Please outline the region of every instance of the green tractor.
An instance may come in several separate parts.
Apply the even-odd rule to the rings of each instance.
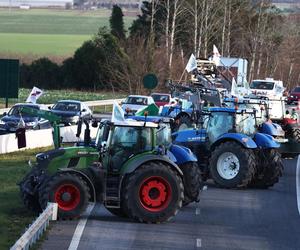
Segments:
[[[194,172],[197,159],[191,152],[174,145],[174,149],[180,156],[178,161],[166,145],[171,143],[166,133],[166,128],[154,123],[133,121],[118,122],[102,121],[99,126],[95,142],[90,141],[88,125],[85,134],[85,141],[75,146],[63,148],[60,147],[37,155],[35,164],[30,171],[19,184],[22,198],[24,203],[29,209],[36,210],[44,209],[48,202],[56,202],[58,206],[58,217],[62,219],[70,219],[79,217],[85,210],[89,201],[100,202],[112,213],[119,216],[129,217],[141,222],[156,223],[170,220],[180,209],[184,201],[188,203],[198,199],[201,182],[200,172]],[[188,182],[184,174],[189,166],[194,176],[189,175],[193,180]]]

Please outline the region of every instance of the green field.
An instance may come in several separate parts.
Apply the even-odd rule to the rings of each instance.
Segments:
[[[93,35],[97,33],[98,28],[104,26],[109,26],[109,20],[110,12],[106,10],[88,11],[66,10],[55,10],[39,9],[25,10],[13,9],[10,11],[7,9],[0,9],[0,54],[6,55],[13,54],[54,55],[66,56],[70,55],[86,40],[90,39]],[[124,17],[125,27],[128,28],[133,20],[133,17]]]
[[[29,169],[27,163],[29,159],[33,160],[36,153],[47,150],[45,149],[37,149],[35,150],[29,150],[13,153],[2,155],[0,155],[0,237],[0,249],[9,249],[14,243],[21,235],[25,229],[32,221],[37,214],[28,211],[23,205],[19,196],[19,189],[16,183],[20,181],[24,176]]]
[[[59,100],[66,99],[70,99],[84,101],[102,100],[109,99],[117,99],[126,97],[126,93],[118,92],[115,93],[111,92],[89,92],[85,91],[67,90],[48,90],[44,92],[44,94],[38,99],[38,103],[45,104],[49,104],[54,103]],[[19,98],[17,99],[9,99],[9,106],[11,106],[16,103],[20,103],[25,102],[31,90],[32,89],[26,89],[20,88],[19,91]],[[5,102],[4,98],[0,98],[0,108],[4,108],[5,104]]]

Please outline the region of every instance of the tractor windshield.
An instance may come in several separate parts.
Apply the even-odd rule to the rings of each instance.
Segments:
[[[238,133],[246,134],[247,135],[251,135],[255,134],[256,128],[255,118],[254,113],[246,113],[242,114],[237,114],[236,117],[236,129]]]
[[[115,127],[113,136],[112,138],[110,147],[113,148],[115,147],[122,148],[126,151],[132,153],[130,154],[134,154],[138,152],[147,151],[152,149],[151,140],[151,128],[141,127],[125,127],[121,126],[119,127]]]
[[[170,144],[171,140],[171,130],[169,124],[162,124],[158,130],[157,129],[156,136],[156,143],[157,145],[161,145],[168,146]]]
[[[229,131],[233,129],[233,114],[228,112],[212,112],[207,125],[208,136],[211,142],[212,142],[216,141],[218,137],[226,133],[231,132]]]

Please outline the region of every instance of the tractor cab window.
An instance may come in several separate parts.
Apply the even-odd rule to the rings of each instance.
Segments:
[[[208,136],[211,142],[213,142],[217,140],[217,138],[223,134],[227,133],[231,131],[233,127],[233,117],[231,113],[223,112],[213,112],[210,117],[209,121],[208,122],[208,128],[207,130]]]
[[[169,124],[163,124],[162,123],[156,132],[156,135],[157,145],[161,145],[168,146],[170,144],[171,140],[171,130]]]
[[[96,145],[99,147],[106,145],[107,143],[110,127],[109,125],[100,125],[98,131],[97,130],[96,141]]]
[[[237,114],[236,117],[236,129],[238,133],[240,133],[248,135],[253,135],[256,131],[255,117],[253,113],[246,113],[244,114]]]
[[[115,127],[110,147],[113,149],[114,147],[121,148],[122,148],[127,151],[133,153],[144,151],[151,150],[151,132],[150,128],[140,127]]]
[[[110,156],[110,166],[114,169],[118,169],[124,163],[132,156],[136,154],[151,150],[152,149],[151,140],[151,129],[143,127],[115,127],[111,140],[109,148]]]

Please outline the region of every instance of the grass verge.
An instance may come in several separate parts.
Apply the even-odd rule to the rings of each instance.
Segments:
[[[46,151],[48,148],[21,151],[3,155],[0,155],[0,249],[9,249],[21,235],[27,227],[37,215],[27,210],[24,206],[19,196],[19,188],[16,183],[22,179],[29,170],[28,164],[27,163],[29,159],[34,160],[35,156],[38,152]]]

